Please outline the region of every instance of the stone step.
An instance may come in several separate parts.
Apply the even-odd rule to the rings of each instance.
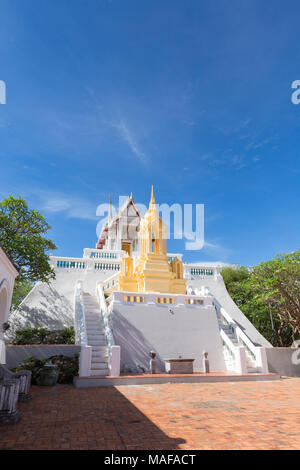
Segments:
[[[97,339],[93,338],[89,338],[89,342],[91,346],[100,346],[105,345],[105,346],[107,345],[106,338],[101,338]],[[98,344],[93,344],[93,343],[97,343]]]
[[[98,327],[96,328],[90,328],[92,327],[88,328],[87,329],[88,332],[89,330],[92,335],[94,334],[99,335],[105,335],[105,329],[103,328]]]
[[[104,327],[104,324],[100,323],[101,322],[90,323],[86,322],[86,327],[92,330],[95,329],[99,329],[100,327]]]
[[[92,362],[96,361],[94,362],[101,361],[99,362],[106,361],[107,363],[108,359],[108,354],[104,353],[102,353],[98,355],[92,354],[92,360],[91,358]]]
[[[92,367],[90,368],[95,369],[101,369],[109,367],[107,365],[107,361],[105,360],[97,360],[99,361],[92,362]]]
[[[106,341],[94,340],[89,340],[88,342],[90,346],[107,346],[107,345]]]
[[[106,342],[106,337],[103,335],[91,335],[87,334],[88,340],[91,341],[95,341]]]
[[[98,370],[91,370],[91,376],[108,376],[109,374],[109,369],[107,368],[108,369]]]
[[[96,317],[96,316],[92,318],[90,317],[85,316],[85,321],[88,322],[92,323],[96,323],[100,322],[103,323],[103,319],[100,317]]]
[[[108,356],[92,356],[91,362],[93,363],[91,364],[97,363],[101,364],[105,364],[107,365],[108,360]]]
[[[97,345],[91,345],[92,347],[92,353],[97,352],[103,352],[103,351],[107,352],[108,348],[107,344],[103,345],[95,346]]]
[[[104,335],[104,328],[100,328],[99,326],[94,326],[96,327],[88,327],[87,326],[86,331],[92,334],[93,336],[93,334],[98,335]]]
[[[102,340],[106,340],[106,335],[99,330],[100,331],[95,333],[95,331],[91,332],[87,331],[87,336],[92,340],[97,339]]]
[[[100,323],[90,324],[86,323],[87,330],[88,329],[95,331],[95,330],[97,331],[101,330],[103,331],[105,327],[104,326],[104,325]]]

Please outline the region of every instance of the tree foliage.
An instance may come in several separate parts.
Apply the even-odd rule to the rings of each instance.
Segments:
[[[239,307],[248,318],[261,333],[267,339],[275,346],[290,346],[294,340],[300,337],[300,251],[289,254],[278,255],[274,259],[260,264],[252,268],[239,267],[237,268],[227,267],[222,270],[222,275],[228,291],[233,299]]]
[[[251,275],[252,285],[257,298],[260,298],[276,318],[280,332],[281,331],[291,330],[291,341],[300,338],[300,249],[299,251],[288,254],[278,255],[271,260],[260,264],[253,268]]]
[[[19,281],[18,276],[15,281],[12,299],[11,306],[11,311],[14,311],[19,305],[34,286],[34,282],[31,281],[27,279],[20,279]]]
[[[15,338],[12,343],[18,345],[41,344],[75,344],[75,331],[73,325],[60,330],[50,330],[46,328],[29,328],[16,331]]]
[[[46,221],[43,215],[35,210],[30,210],[25,200],[20,197],[9,196],[9,197],[0,202],[0,242],[7,254],[20,268],[20,272],[17,284],[23,281],[35,282],[39,280],[45,282],[47,282],[55,277],[55,274],[49,263],[48,251],[56,249],[55,245],[51,239],[45,237],[46,232],[51,228]]]

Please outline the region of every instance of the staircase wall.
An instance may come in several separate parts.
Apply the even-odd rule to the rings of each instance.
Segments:
[[[217,318],[214,307],[188,306],[172,308],[174,314],[170,313],[169,308],[164,305],[153,305],[119,304],[115,303],[112,308],[111,321],[115,344],[121,345],[121,370],[128,366],[134,368],[143,367],[145,371],[149,369],[149,351],[154,350],[157,354],[158,366],[159,370],[164,371],[164,359],[180,357],[195,359],[194,370],[202,371],[202,354],[205,349],[209,354],[211,370],[225,370],[225,366]]]
[[[203,286],[208,288],[210,292],[216,299],[219,303],[228,313],[236,322],[244,332],[251,340],[256,346],[272,347],[272,346],[259,332],[238,307],[233,300],[229,294],[227,290],[224,282],[222,276],[218,276],[218,279],[209,279],[209,278],[189,280],[187,285],[192,286],[193,289],[202,287]]]

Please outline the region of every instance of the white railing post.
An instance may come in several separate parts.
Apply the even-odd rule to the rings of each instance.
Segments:
[[[6,352],[4,340],[0,339],[0,364],[6,364]]]
[[[243,348],[246,352],[246,347],[253,356],[254,356],[255,360],[256,367],[260,368],[262,373],[268,373],[268,365],[265,348],[263,347],[259,347],[255,346],[248,336],[247,336],[237,324],[230,316],[222,306],[219,312],[222,317],[228,322],[233,329],[234,327],[234,332],[236,337],[240,343],[244,344]]]
[[[267,373],[269,372],[267,358],[266,352],[266,348],[264,347],[256,347],[256,351],[257,353],[256,357],[257,363],[257,367],[261,368],[261,372],[263,373]]]
[[[82,345],[81,348],[80,352],[79,369],[79,376],[82,377],[89,377],[91,374],[91,365],[92,347],[87,345]]]
[[[120,376],[120,346],[116,345],[112,345],[111,348],[111,354],[110,371],[110,375],[113,376]]]
[[[111,376],[120,376],[120,346],[115,345],[113,334],[110,326],[109,319],[109,313],[108,308],[106,304],[102,283],[99,282],[97,285],[96,290],[101,313],[103,318],[105,330],[105,334],[107,342],[109,352],[108,357],[110,362],[108,363]],[[112,294],[117,296],[120,295],[118,292]]]
[[[235,348],[235,354],[236,362],[235,360],[236,366],[236,372],[242,374],[246,374],[248,371],[247,366],[247,362],[245,348],[241,346]]]
[[[86,329],[85,318],[83,308],[83,282],[81,281],[77,281],[75,289],[75,313],[74,317],[75,329],[75,340],[76,344],[80,345],[79,370],[79,377],[89,377],[91,374],[91,365],[92,347],[87,344],[87,334]]]

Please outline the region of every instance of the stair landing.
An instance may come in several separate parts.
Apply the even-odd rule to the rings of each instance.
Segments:
[[[132,375],[110,376],[77,377],[74,377],[73,383],[76,388],[103,387],[129,385],[142,385],[153,384],[176,383],[196,383],[219,382],[230,382],[253,381],[264,381],[279,380],[281,375],[274,373],[256,373],[240,374],[232,372],[219,372],[186,374],[148,374]]]

